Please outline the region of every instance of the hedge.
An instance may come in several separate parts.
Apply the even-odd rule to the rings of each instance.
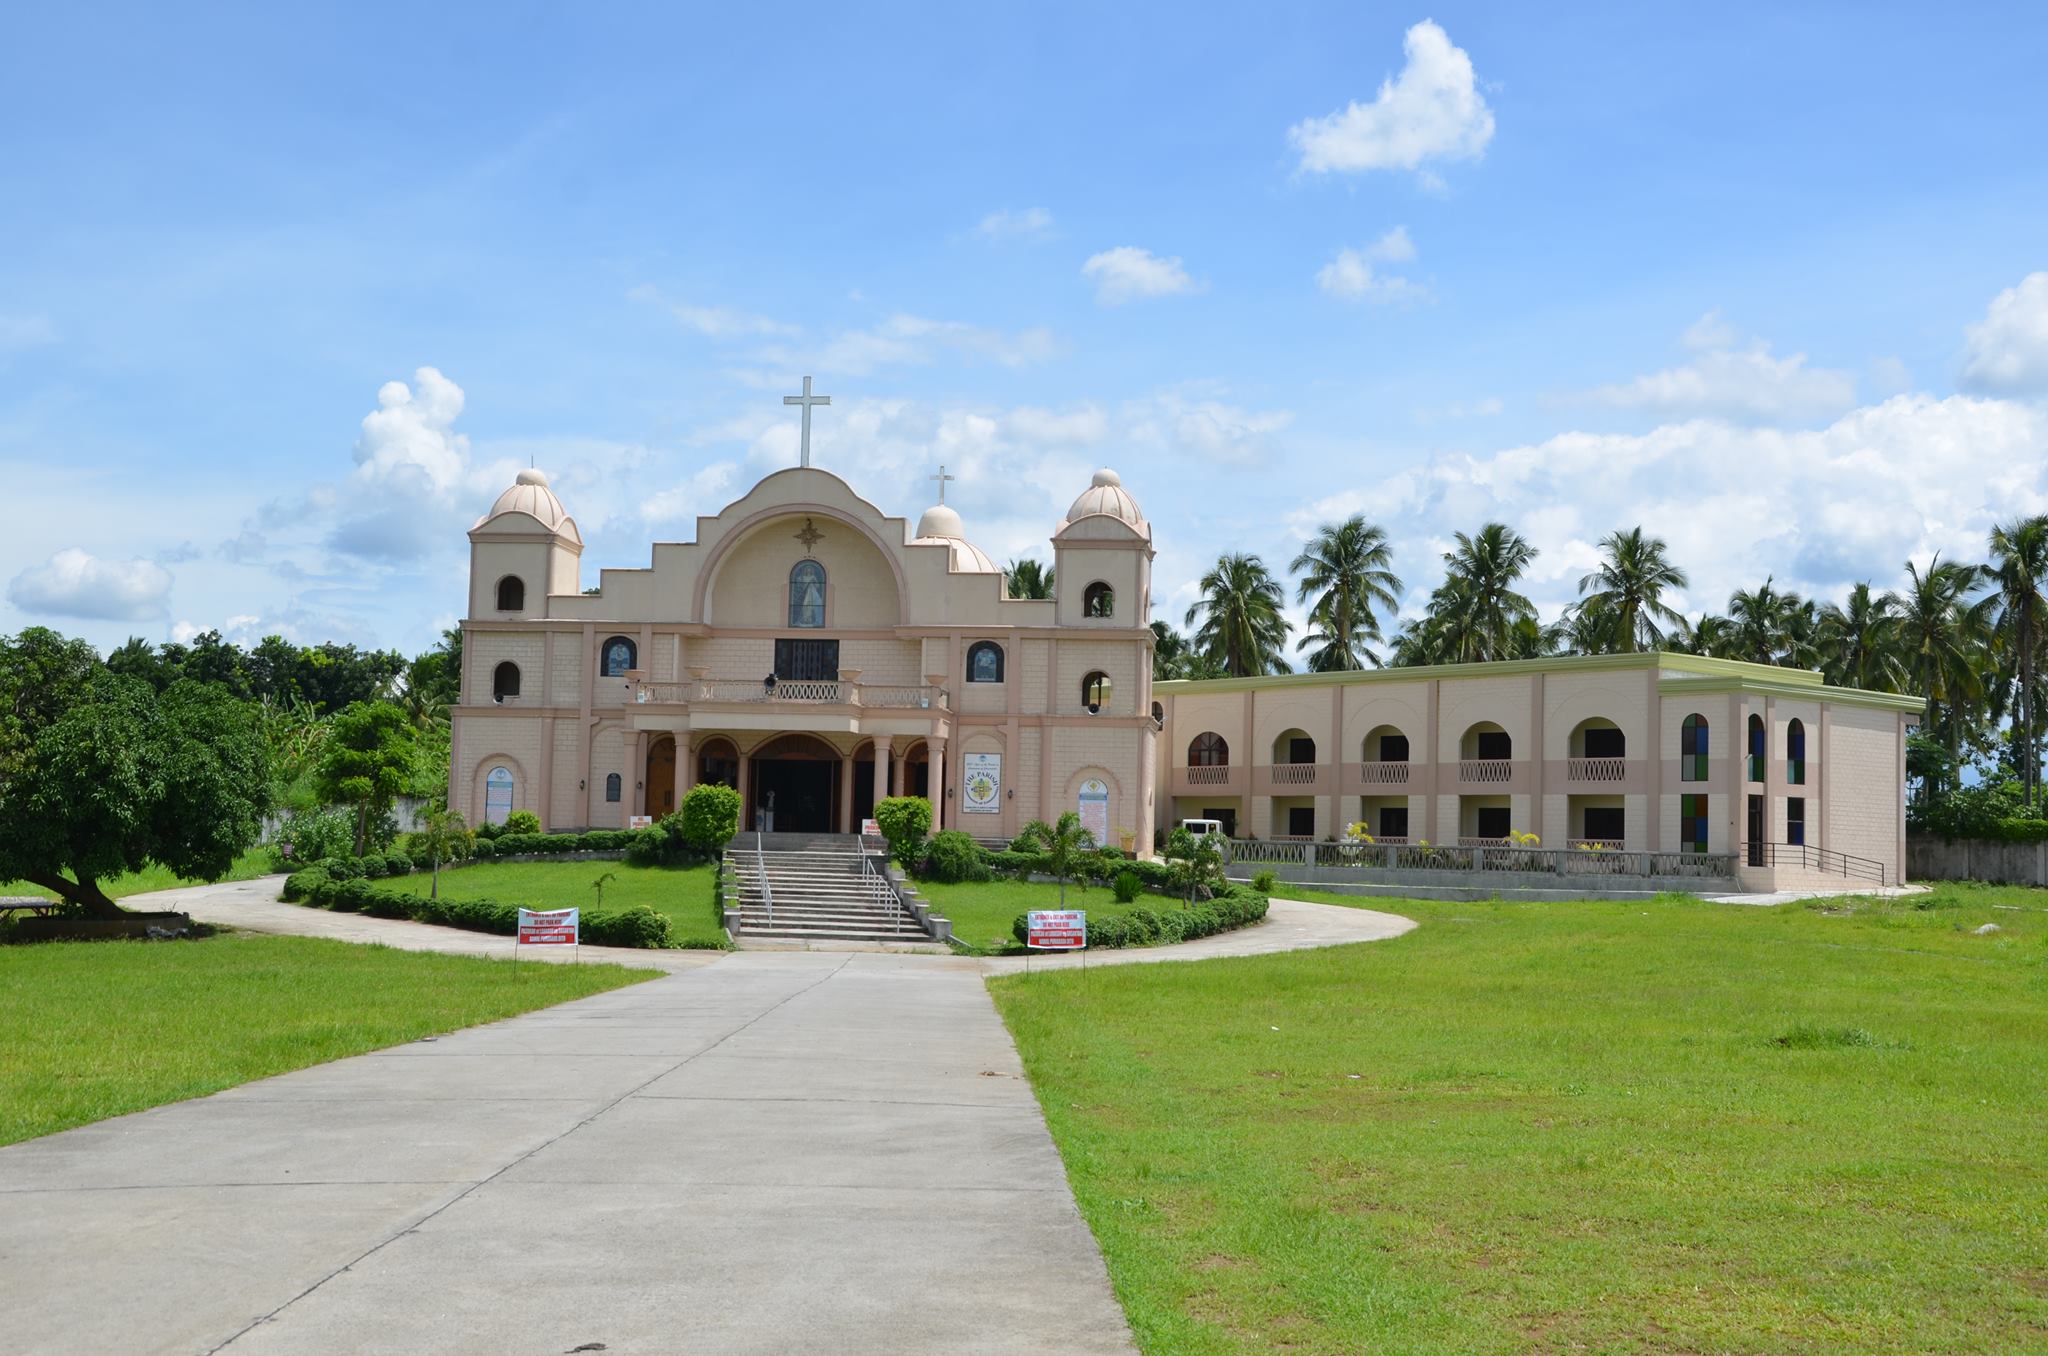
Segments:
[[[1229,931],[1261,921],[1268,912],[1268,898],[1245,884],[1232,884],[1210,899],[1187,905],[1173,900],[1160,909],[1138,908],[1121,915],[1090,919],[1087,939],[1089,949],[1115,949],[1185,941]],[[1020,915],[1013,921],[1013,934],[1020,943],[1028,940],[1028,915]]]
[[[376,886],[365,878],[336,879],[318,865],[294,874],[285,882],[284,899],[342,912],[354,912],[503,935],[516,934],[519,905],[486,899],[470,900],[436,899]],[[580,916],[581,938],[595,945],[640,948],[666,948],[672,944],[670,919],[646,905],[620,909],[583,909]]]

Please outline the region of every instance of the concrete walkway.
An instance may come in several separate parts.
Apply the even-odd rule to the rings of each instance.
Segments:
[[[1130,1338],[1014,1050],[972,961],[920,956],[741,953],[623,990],[0,1149],[0,1262],[7,1352],[313,1352],[556,1353],[791,1352],[1130,1352]]]

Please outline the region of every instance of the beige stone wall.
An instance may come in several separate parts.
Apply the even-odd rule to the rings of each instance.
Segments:
[[[1829,733],[1832,746],[1827,755],[1830,789],[1827,799],[1826,848],[1884,863],[1889,878],[1899,865],[1898,816],[1904,793],[1898,777],[1898,718],[1892,713],[1831,704]],[[1811,799],[1808,808],[1810,840],[1816,819]]]
[[[1109,676],[1112,688],[1110,705],[1099,715],[1106,717],[1123,717],[1138,714],[1137,705],[1139,694],[1138,646],[1130,641],[1061,640],[1057,645],[1056,714],[1086,715],[1082,702],[1082,681],[1090,672],[1101,671]]]
[[[1329,760],[1346,763],[1378,760],[1376,746],[1368,756],[1364,746],[1369,735],[1384,726],[1404,735],[1409,739],[1411,761],[1426,761],[1429,754],[1426,730],[1427,684],[1417,682],[1359,685],[1344,690],[1342,743]],[[1419,823],[1419,814],[1411,816]]]
[[[901,618],[899,581],[888,560],[870,539],[850,526],[830,521],[819,523],[815,516],[798,512],[770,518],[747,531],[718,561],[705,620],[722,627],[788,628],[788,581],[796,563],[813,558],[827,570],[825,630],[895,625]],[[823,535],[807,558],[795,537],[808,519]]]
[[[560,831],[577,827],[576,811],[579,801],[578,781],[585,778],[579,758],[580,722],[574,718],[559,718],[554,722],[550,806],[553,813],[542,816],[549,831]],[[632,777],[626,780],[626,794],[630,796]]]
[[[1474,679],[1444,683],[1440,697],[1438,761],[1446,764],[1459,762],[1462,737],[1471,726],[1484,722],[1499,724],[1510,736],[1515,758],[1527,758],[1533,755],[1531,710],[1532,686],[1528,678],[1518,676],[1489,679]]]
[[[1569,758],[1572,732],[1588,720],[1607,720],[1622,730],[1630,757],[1648,756],[1651,736],[1648,726],[1648,693],[1645,679],[1639,671],[1580,676],[1561,673],[1544,675],[1544,746],[1548,760]]]
[[[501,662],[512,662],[519,666],[521,677],[521,694],[514,706],[541,706],[546,687],[545,658],[545,638],[541,632],[472,631],[466,634],[464,647],[465,687],[469,702],[480,705],[491,703],[495,670]]]
[[[465,716],[452,770],[455,807],[471,824],[481,823],[484,807],[482,780],[490,766],[503,762],[516,776],[512,808],[538,811],[538,780],[541,763],[541,719],[530,715],[490,715]]]

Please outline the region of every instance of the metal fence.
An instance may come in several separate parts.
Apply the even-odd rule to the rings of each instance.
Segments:
[[[1461,872],[1516,872],[1566,876],[1617,876],[1725,879],[1735,875],[1736,856],[1727,853],[1655,852],[1586,848],[1556,849],[1495,845],[1435,845],[1416,843],[1321,843],[1302,841],[1230,840],[1229,856],[1232,863]]]

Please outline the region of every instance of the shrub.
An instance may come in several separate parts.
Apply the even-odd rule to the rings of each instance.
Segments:
[[[1042,850],[1041,841],[1032,826],[1028,826],[1012,840],[1009,846],[1009,852],[1023,854],[1035,854]]]
[[[932,826],[932,806],[924,797],[898,796],[883,799],[875,807],[874,816],[878,827],[889,844],[893,858],[907,870],[915,867],[923,855],[923,846]]]
[[[372,879],[381,878],[389,874],[386,859],[380,854],[371,854],[355,859],[360,869],[362,877]]]
[[[359,859],[349,856],[338,856],[322,859],[317,865],[325,869],[326,874],[335,881],[344,881],[362,878],[365,874],[364,869]]]
[[[526,810],[516,810],[509,813],[503,825],[505,834],[537,834],[542,832],[543,826],[536,812]]]
[[[1276,873],[1270,867],[1259,871],[1253,876],[1252,883],[1253,888],[1262,894],[1270,895],[1277,888],[1278,880]]]
[[[690,846],[707,855],[717,855],[739,830],[742,807],[738,791],[721,784],[705,783],[693,787],[684,797],[679,812],[681,837]]]
[[[410,857],[402,851],[395,850],[385,854],[384,859],[388,874],[394,876],[406,875],[412,872],[414,865]]]
[[[665,816],[653,826],[631,835],[634,840],[627,848],[627,860],[635,864],[674,867],[691,865],[705,860],[707,855],[716,856],[690,843],[684,835],[682,818],[679,812]]]
[[[985,859],[987,854],[964,831],[948,830],[936,834],[927,845],[923,872],[931,879],[942,882],[983,881],[990,878],[992,873]]]
[[[309,898],[317,887],[328,883],[331,878],[324,867],[315,865],[295,872],[288,876],[282,888],[281,897],[285,902],[301,902]]]
[[[1142,888],[1141,881],[1136,873],[1128,869],[1118,871],[1112,883],[1115,899],[1120,903],[1128,904],[1136,900]]]
[[[1088,924],[1088,946],[1093,949],[1108,949],[1191,940],[1238,928],[1263,920],[1268,910],[1267,896],[1246,885],[1228,885],[1207,900],[1191,905],[1181,904],[1159,910],[1135,909],[1126,914],[1091,919]],[[1013,922],[1013,935],[1021,943],[1028,935],[1028,918],[1020,914]]]
[[[287,817],[280,826],[268,849],[273,870],[288,870],[317,862],[325,858],[348,855],[354,847],[354,824],[346,812],[331,809],[296,813]]]
[[[505,832],[505,827],[501,824],[487,822],[476,827],[475,832],[479,839],[485,841],[493,841]]]

